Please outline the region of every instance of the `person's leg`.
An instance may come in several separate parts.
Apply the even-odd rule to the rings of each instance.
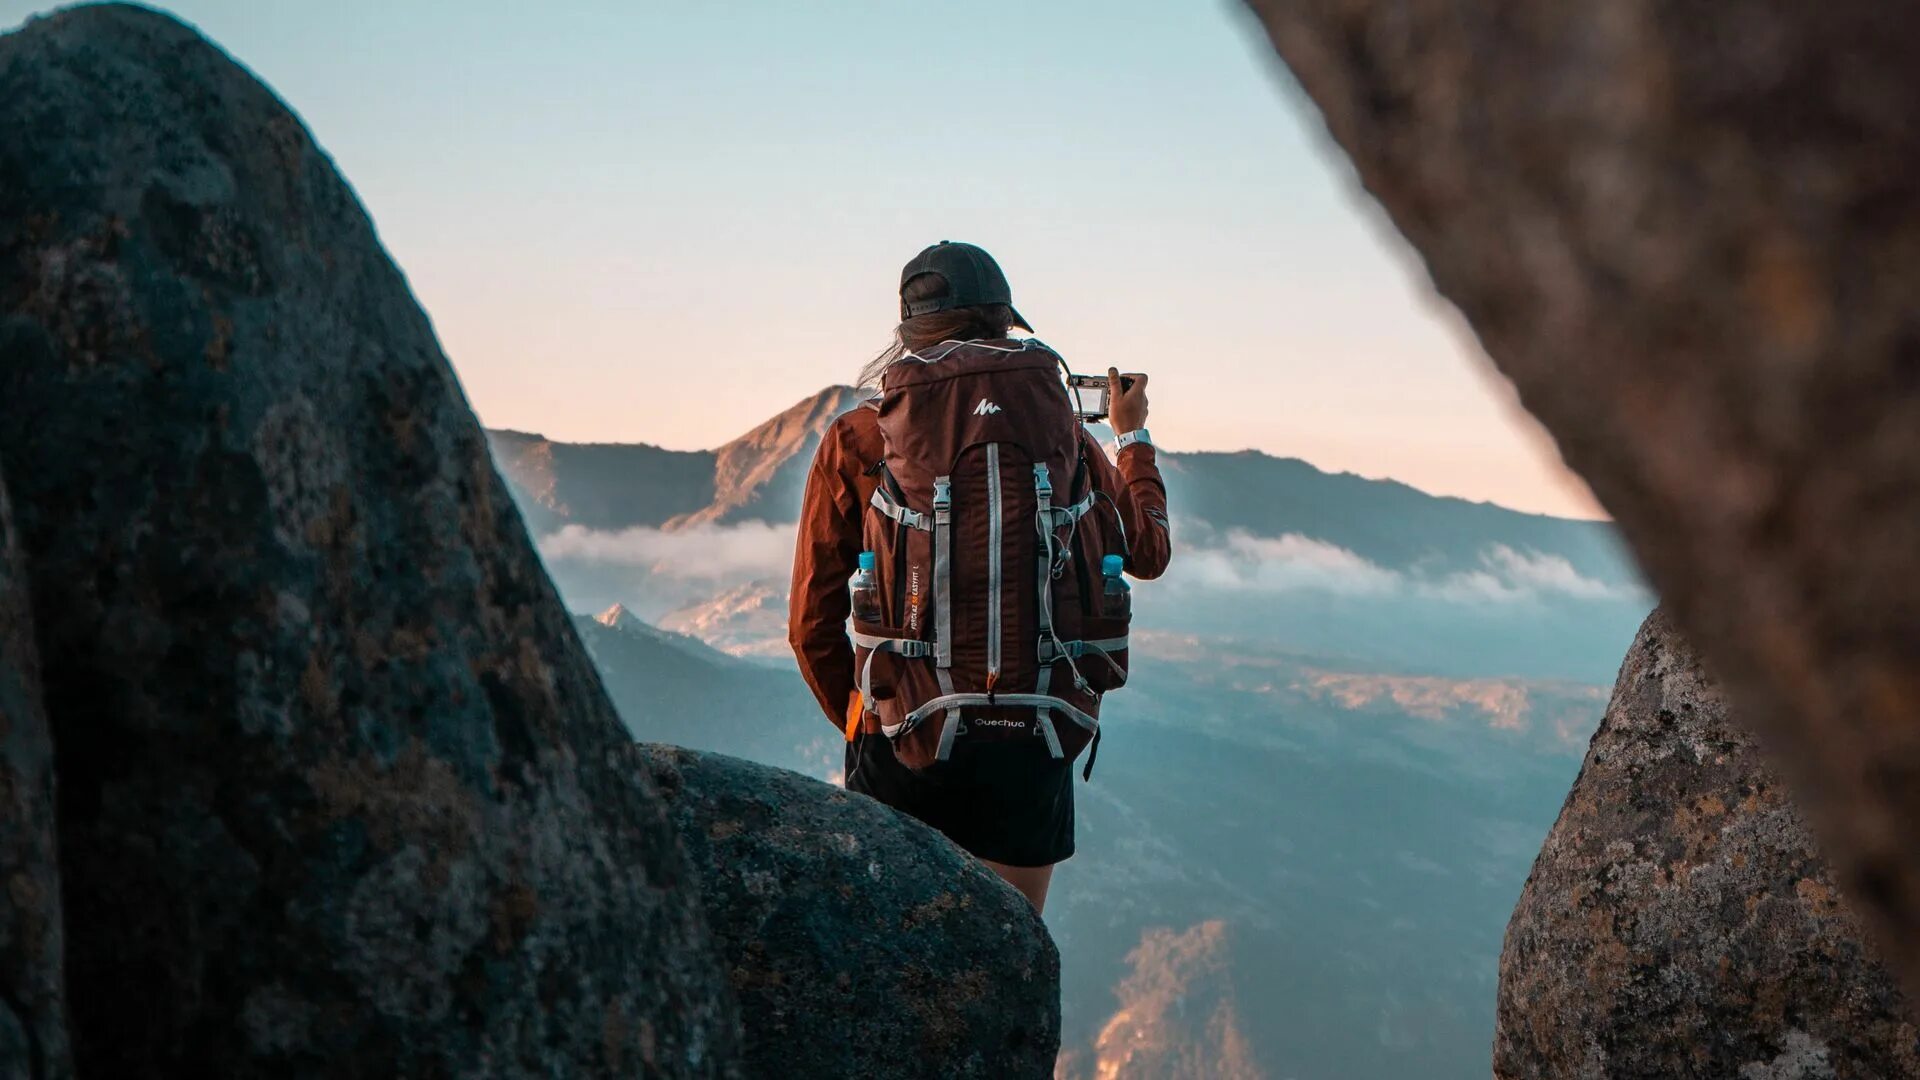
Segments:
[[[982,859],[984,864],[1026,896],[1038,913],[1042,914],[1054,867],[1050,865],[1037,867],[1017,867]]]

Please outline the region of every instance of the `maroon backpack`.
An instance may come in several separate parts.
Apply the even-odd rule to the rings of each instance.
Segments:
[[[875,556],[885,626],[854,621],[856,656],[867,727],[886,734],[901,762],[916,770],[949,758],[956,744],[1040,740],[1056,758],[1071,759],[1097,740],[1100,694],[1126,682],[1128,619],[1101,617],[1102,557],[1125,552],[1124,527],[1109,497],[1095,491],[1083,453],[1084,441],[1052,351],[1034,342],[945,344],[926,359],[910,354],[887,370],[877,406],[885,450],[865,526],[865,545]]]

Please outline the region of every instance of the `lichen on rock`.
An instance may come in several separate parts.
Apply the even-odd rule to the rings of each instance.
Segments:
[[[1920,1017],[1871,948],[1792,803],[1748,736],[1730,717],[1718,687],[1660,611],[1655,611],[1634,641],[1578,779],[1534,866],[1510,924],[1501,963],[1494,1071],[1499,1080],[1563,1077],[1620,1080],[1693,1077],[1749,1080],[1884,1079],[1920,1076]]]

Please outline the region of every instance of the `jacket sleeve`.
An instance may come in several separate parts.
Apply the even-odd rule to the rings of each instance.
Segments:
[[[1116,465],[1110,461],[1095,436],[1082,429],[1086,455],[1096,488],[1112,499],[1124,525],[1129,549],[1126,572],[1142,581],[1157,578],[1166,571],[1171,551],[1166,492],[1157,464],[1155,447],[1137,442],[1119,450]]]
[[[856,566],[861,540],[862,519],[853,477],[844,475],[849,467],[843,424],[834,424],[823,439],[808,474],[799,523],[789,601],[789,639],[801,673],[830,721],[839,729],[844,725],[855,689],[854,654],[846,629],[851,607],[847,583]]]

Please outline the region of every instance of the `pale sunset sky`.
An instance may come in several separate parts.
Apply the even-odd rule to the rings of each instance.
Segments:
[[[1256,449],[1449,494],[1553,514],[1599,514],[1372,204],[1240,6],[1225,0],[666,2],[662,0],[175,0],[157,5],[193,23],[271,85],[299,113],[357,190],[428,313],[483,422],[569,439],[711,448],[830,383],[845,382],[889,339],[899,267],[926,243],[952,238],[984,245],[1006,268],[1020,309],[1076,369],[1150,371],[1155,441],[1173,449]],[[50,5],[0,0],[0,29]]]

